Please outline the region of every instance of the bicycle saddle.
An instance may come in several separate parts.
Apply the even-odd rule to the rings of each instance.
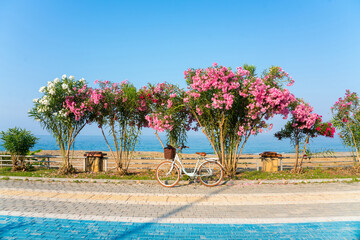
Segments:
[[[204,157],[206,156],[206,153],[204,152],[196,152],[196,154],[197,154]]]

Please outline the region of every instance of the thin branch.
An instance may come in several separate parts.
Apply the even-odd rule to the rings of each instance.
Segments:
[[[163,143],[158,135],[157,131],[156,129],[155,134],[160,142],[163,148],[165,148]]]

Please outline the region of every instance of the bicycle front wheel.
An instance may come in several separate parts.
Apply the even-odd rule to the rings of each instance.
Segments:
[[[161,163],[160,163],[157,168],[156,171],[156,178],[157,180],[162,186],[167,187],[171,187],[175,186],[178,182],[180,178],[180,172],[178,167],[170,161],[165,161]]]
[[[201,183],[206,186],[210,187],[215,186],[219,184],[223,178],[224,174],[222,166],[217,162],[213,161],[209,161],[202,164],[199,169],[199,174],[198,178]]]

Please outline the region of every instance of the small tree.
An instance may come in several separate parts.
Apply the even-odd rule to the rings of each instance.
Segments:
[[[302,171],[302,165],[309,140],[318,136],[318,135],[322,135],[328,137],[334,137],[335,128],[331,126],[333,125],[327,122],[323,123],[320,115],[313,113],[313,107],[306,103],[302,99],[298,99],[297,102],[292,103],[291,106],[292,111],[291,112],[292,118],[286,123],[285,127],[274,135],[280,140],[286,138],[290,139],[291,143],[295,148],[296,158],[294,167],[294,171],[298,173]],[[304,146],[301,158],[299,163],[299,158],[300,146],[303,142]]]
[[[52,81],[49,81],[47,85],[40,88],[39,92],[43,93],[42,98],[33,100],[35,106],[29,111],[29,116],[40,122],[41,126],[54,136],[60,149],[63,160],[63,165],[59,170],[60,173],[66,174],[75,171],[70,161],[70,151],[74,144],[76,138],[87,122],[92,111],[86,106],[85,102],[87,98],[87,86],[84,79],[78,80],[77,82],[73,76],[68,77],[64,74],[61,79],[56,78]]]
[[[155,130],[155,134],[158,138],[163,148],[165,147],[158,135],[158,132],[166,132],[167,143],[175,147],[183,146],[186,142],[187,138],[187,133],[190,129],[197,130],[196,126],[192,127],[193,120],[186,107],[183,100],[185,92],[177,86],[175,85],[164,82],[156,85],[148,85],[139,90],[140,96],[140,104],[147,112],[146,119],[149,127]]]
[[[332,111],[333,117],[331,121],[336,128],[340,130],[339,134],[345,146],[349,147],[351,149],[354,156],[354,163],[360,160],[359,151],[360,153],[360,104],[358,95],[354,92],[350,92],[350,90],[346,90],[345,97],[343,98],[339,98],[338,100],[331,109]]]
[[[1,131],[0,134],[2,142],[2,146],[10,153],[12,161],[12,171],[22,170],[22,171],[26,170],[25,159],[25,155],[29,154],[30,150],[36,143],[38,139],[29,131],[20,128],[14,127],[16,128],[11,128],[6,131],[7,132]]]
[[[184,100],[189,110],[201,128],[202,132],[206,135],[213,148],[223,165],[227,174],[232,175],[236,174],[237,162],[247,141],[251,135],[255,135],[262,132],[264,128],[273,127],[265,122],[276,114],[281,114],[286,118],[289,112],[288,105],[296,99],[287,89],[282,88],[283,82],[288,82],[289,87],[294,81],[279,67],[272,67],[259,78],[255,73],[255,67],[246,65],[239,67],[235,73],[229,68],[219,66],[215,63],[213,66],[205,69],[189,69],[184,73],[189,89],[186,93]]]
[[[96,122],[101,130],[102,134],[113,157],[116,163],[116,168],[119,173],[123,174],[127,174],[129,165],[142,128],[145,123],[145,109],[141,108],[138,101],[139,97],[136,88],[131,84],[125,81],[120,84],[114,83],[107,81],[97,81],[94,83],[100,83],[100,89],[91,89],[89,92],[89,107],[92,108],[93,114],[90,121]],[[107,129],[114,143],[115,148],[114,149],[110,146],[104,130]]]

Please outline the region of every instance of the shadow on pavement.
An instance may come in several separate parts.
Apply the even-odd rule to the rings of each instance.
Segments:
[[[203,197],[186,205],[184,205],[173,210],[167,213],[148,222],[141,223],[140,222],[138,226],[134,227],[115,237],[112,239],[121,239],[130,237],[134,234],[136,233],[137,234],[142,231],[154,225],[159,223],[163,219],[165,219],[179,212],[184,211],[189,208],[195,204],[200,202],[206,199],[211,196],[218,194],[230,187],[229,185],[229,187],[225,187],[221,188],[207,194]]]

